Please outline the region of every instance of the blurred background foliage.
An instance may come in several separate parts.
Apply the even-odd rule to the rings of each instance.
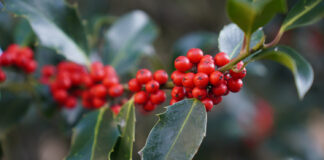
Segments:
[[[212,160],[221,159],[304,159],[316,160],[324,159],[324,83],[324,62],[324,20],[310,26],[292,30],[286,33],[280,43],[289,45],[297,50],[311,63],[315,73],[314,85],[303,100],[299,100],[291,73],[286,69],[278,64],[266,61],[253,63],[248,65],[247,74],[243,91],[226,97],[223,102],[208,114],[207,135],[194,159]],[[86,31],[91,50],[91,59],[116,64],[124,82],[133,76],[137,68],[146,67],[156,70],[162,68],[171,73],[173,69],[173,61],[177,56],[185,54],[189,48],[197,47],[202,48],[205,53],[213,55],[217,53],[217,38],[220,30],[231,21],[226,15],[225,6],[226,1],[204,0],[174,1],[170,0],[158,1],[135,0],[131,1],[123,0],[69,0],[70,3],[77,7]],[[1,139],[0,158],[7,160],[14,159],[34,159],[51,160],[62,159],[68,152],[71,133],[71,129],[85,111],[80,106],[73,110],[59,109],[48,94],[48,88],[38,85],[37,90],[41,96],[34,97],[26,92],[0,89],[0,133]],[[33,46],[40,66],[47,64],[56,64],[64,58],[51,49],[40,46],[37,38],[26,20],[5,12],[0,12],[0,46],[3,50],[11,43]],[[134,159],[140,159],[137,153],[144,145],[147,135],[158,118],[152,114],[144,114],[137,110],[136,135],[136,140],[134,144]],[[276,34],[283,19],[283,15],[277,15],[264,29],[268,41],[273,39]],[[112,44],[123,45],[115,41],[110,41],[109,37],[115,34],[130,43],[121,50]],[[127,58],[137,59],[128,66],[122,65]],[[21,77],[12,73],[11,77],[22,80],[29,77]],[[130,18],[132,23],[123,23],[120,16],[124,19]],[[292,6],[297,0],[288,0],[288,7]],[[122,28],[130,31],[124,34],[118,29]],[[161,107],[153,113],[159,113],[165,110]],[[144,34],[135,34],[135,32],[144,32]],[[112,52],[119,54],[106,55]],[[121,62],[114,62],[117,58]],[[140,15],[129,14],[134,12]],[[136,29],[138,23],[142,24]]]

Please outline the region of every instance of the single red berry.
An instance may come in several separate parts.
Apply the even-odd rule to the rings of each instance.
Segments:
[[[66,108],[70,109],[74,108],[77,104],[77,100],[76,97],[70,96],[65,100],[64,105]]]
[[[94,62],[93,64],[92,62],[90,69],[91,67],[90,77],[91,75],[92,80],[97,82],[98,81],[104,80],[102,79],[105,77],[105,73],[103,64],[100,62]]]
[[[158,91],[160,86],[158,82],[154,80],[150,80],[152,81],[147,82],[145,86],[146,92],[150,93],[154,93]]]
[[[6,75],[4,71],[0,68],[0,83],[5,81],[6,79]]]
[[[97,97],[93,97],[92,100],[92,104],[94,108],[99,108],[103,106],[106,102],[106,100],[102,98]]]
[[[140,91],[136,93],[135,92],[134,98],[134,102],[137,104],[145,104],[148,100],[148,94],[144,91]]]
[[[222,52],[221,52],[217,54],[216,54],[214,58],[215,64],[219,67],[221,67],[227,64],[228,62],[229,64],[230,59],[228,55],[226,53]]]
[[[91,109],[92,105],[92,99],[82,99],[82,105],[84,108]]]
[[[185,94],[187,98],[193,98],[192,92],[193,88],[185,88]]]
[[[231,75],[229,73],[225,73],[227,74],[224,74],[224,80],[227,81],[230,79],[231,79]]]
[[[194,73],[190,72],[189,72],[185,74],[183,78],[182,83],[184,87],[193,88],[194,87],[194,83],[193,79],[195,75]]]
[[[68,72],[60,72],[57,77],[56,80],[56,82],[59,88],[67,89],[71,87],[72,83],[72,81],[71,80]]]
[[[30,61],[27,61],[26,65],[25,63],[24,71],[28,74],[29,74],[35,71],[37,67],[37,62],[33,60],[28,60]]]
[[[241,79],[245,77],[246,75],[246,69],[242,67],[244,67],[244,63],[245,62],[241,61],[237,63],[236,66],[234,70],[232,68],[229,72],[230,74],[233,79]],[[235,71],[240,71],[238,72]]]
[[[128,83],[128,86],[129,90],[133,92],[137,92],[141,90],[141,87],[142,89],[140,82],[139,84],[136,78],[131,79]]]
[[[203,73],[197,73],[194,78],[193,80],[196,87],[203,88],[204,88],[208,85],[209,79],[207,74]]]
[[[110,107],[110,108],[115,115],[118,115],[121,109],[121,106],[119,105],[114,105]]]
[[[144,110],[148,112],[149,112],[153,111],[156,107],[156,104],[154,104],[150,101],[148,101],[143,107]]]
[[[210,83],[215,86],[217,86],[224,82],[224,76],[222,72],[218,71],[214,71],[214,72],[210,74],[209,79]]]
[[[201,100],[207,97],[207,90],[205,89],[203,89],[196,87],[192,90],[192,93],[193,97],[198,99]]]
[[[160,85],[161,83],[161,85],[166,83],[168,80],[168,75],[166,71],[162,70],[157,70],[154,74],[153,76],[155,81],[156,80]]]
[[[3,53],[0,57],[0,65],[5,66],[9,66],[13,64],[17,56],[16,55],[16,54]]]
[[[15,44],[12,44],[8,46],[6,51],[9,52],[15,52],[19,51],[20,48],[19,45]]]
[[[201,101],[205,106],[207,112],[211,110],[213,107],[213,101],[211,99],[207,98],[206,98]]]
[[[175,86],[172,90],[171,94],[172,98],[178,100],[182,100],[185,96],[185,91],[183,87]]]
[[[108,88],[109,88],[114,85],[119,83],[119,81],[117,77],[113,76],[114,77],[105,77],[102,82],[105,87]]]
[[[117,77],[117,75],[116,71],[112,66],[108,65],[106,67],[105,65],[103,69],[105,73],[105,77]]]
[[[197,48],[192,48],[187,52],[187,56],[191,63],[199,63],[201,59],[203,56],[203,51],[201,49]]]
[[[212,93],[211,92],[208,96],[213,102],[214,106],[215,105],[219,104],[222,100],[222,97],[221,96],[217,96]]]
[[[41,71],[42,75],[42,76],[49,77],[53,76],[55,74],[56,70],[55,66],[50,65],[46,65],[44,66],[43,66]]]
[[[89,88],[90,87],[94,84],[93,80],[92,79],[89,75],[85,74],[82,76],[82,82],[85,86]]]
[[[177,71],[175,71],[171,74],[171,78],[174,84],[178,86],[182,86],[182,82],[185,74],[181,72],[176,70]]]
[[[112,86],[111,86],[108,91],[109,96],[114,97],[118,97],[122,95],[124,90],[122,85],[120,84],[116,84]]]
[[[192,64],[188,58],[184,56],[179,56],[179,57],[175,59],[174,64],[175,67],[178,71],[183,72],[187,71],[187,70],[191,69],[192,65]]]
[[[70,76],[72,83],[72,84],[76,86],[81,84],[82,82],[82,78],[80,73],[78,72],[73,72],[73,74],[72,72]]]
[[[34,54],[32,50],[30,48],[26,47],[22,48],[18,51],[18,54],[20,54],[20,56],[24,56],[30,59],[34,58],[33,57],[33,53]]]
[[[68,98],[68,94],[66,90],[62,89],[58,89],[54,91],[53,96],[53,97],[57,102],[62,103]]]
[[[150,101],[154,104],[159,104],[163,103],[166,99],[166,93],[162,90],[161,90],[157,91],[157,92],[150,95]]]
[[[214,62],[210,61],[207,61],[203,62],[202,64],[202,62],[198,64],[198,72],[202,73],[206,73],[208,75],[215,71],[215,67]]]
[[[147,69],[141,69],[137,72],[136,77],[137,81],[141,84],[145,84],[151,80],[152,80],[152,75],[151,71],[150,71]]]
[[[204,55],[200,61],[201,62],[211,61],[214,62],[214,60],[212,56],[210,55]]]
[[[231,92],[239,92],[242,87],[243,87],[243,83],[241,79],[236,79],[230,78],[232,79],[229,79],[227,84],[228,88]]]
[[[172,105],[176,103],[177,102],[179,102],[177,100],[172,98],[173,99],[171,99],[169,104]]]
[[[102,98],[106,97],[107,93],[107,90],[103,84],[98,84],[90,88],[90,92],[92,96],[96,97],[100,97]]]
[[[15,65],[19,67],[20,68],[25,69],[25,68],[27,64],[30,60],[29,58],[22,56],[18,56],[14,59],[15,61]]]
[[[223,83],[217,86],[214,86],[212,89],[213,94],[216,96],[223,96],[227,91],[227,86]]]

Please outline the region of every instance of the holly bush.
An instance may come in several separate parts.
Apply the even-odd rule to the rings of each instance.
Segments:
[[[312,66],[297,50],[278,43],[294,29],[315,23],[324,16],[324,2],[320,0],[298,0],[290,8],[285,0],[265,0],[261,1],[241,0],[226,0],[227,14],[232,23],[225,25],[219,33],[209,32],[197,32],[186,35],[175,43],[173,53],[167,55],[172,64],[168,64],[159,57],[153,44],[160,33],[157,24],[143,11],[135,10],[118,17],[105,12],[106,1],[97,0],[93,2],[75,1],[53,0],[6,0],[0,2],[3,36],[0,40],[2,48],[0,56],[0,120],[1,154],[7,159],[22,159],[17,157],[15,145],[20,144],[17,134],[29,131],[23,125],[44,121],[57,128],[70,144],[64,159],[70,160],[77,159],[133,159],[137,153],[143,159],[149,160],[156,159],[193,159],[196,154],[200,157],[209,157],[203,155],[206,150],[212,150],[214,146],[220,152],[230,150],[226,144],[237,143],[245,145],[239,149],[252,148],[260,145],[271,133],[274,127],[274,119],[281,114],[275,115],[271,100],[276,98],[289,103],[286,94],[291,94],[281,76],[275,76],[275,80],[264,77],[253,84],[243,84],[243,80],[249,82],[248,74],[264,74],[265,66],[262,60],[270,60],[278,63],[290,70],[293,76],[300,103],[313,85],[314,73]],[[136,127],[136,117],[152,117],[152,112],[156,112],[159,120],[146,119],[155,123],[147,137],[142,133],[139,138],[145,138],[145,144],[134,148],[135,130],[141,130],[144,126]],[[243,85],[255,91],[254,96],[272,97],[269,102],[258,97],[255,108],[251,108],[250,99]],[[223,143],[205,146],[201,153],[198,152],[204,138],[209,144],[209,137],[218,136],[218,141]],[[268,145],[279,150],[285,146],[278,135]],[[264,30],[266,26],[277,28],[275,36],[268,35]],[[285,15],[281,23],[274,23],[277,14]],[[303,157],[294,153],[293,149],[288,149],[284,154]],[[212,121],[217,120],[217,124],[207,127],[207,118]],[[274,74],[278,68],[271,66],[268,72]],[[217,134],[206,134],[208,130],[216,130]],[[267,89],[261,89],[259,83],[266,84]],[[25,159],[39,159],[29,154]],[[296,117],[301,117],[302,113],[297,111],[290,114],[301,114]],[[229,107],[221,107],[223,100]],[[282,155],[279,151],[272,158]],[[226,108],[231,111],[224,114]],[[48,126],[40,125],[44,129]]]

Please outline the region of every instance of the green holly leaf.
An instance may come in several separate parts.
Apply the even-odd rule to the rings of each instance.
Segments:
[[[79,63],[84,64],[88,63],[87,53],[88,51],[88,47],[85,31],[76,11],[73,7],[68,5],[65,1],[61,0],[5,0],[6,8],[8,11],[27,19],[31,27],[43,46],[45,46],[55,50],[59,53],[64,55],[67,59]]]
[[[293,73],[299,97],[301,99],[303,98],[312,85],[314,77],[314,73],[310,63],[301,56],[294,50],[288,47],[284,46],[279,46],[271,48],[258,52],[252,56],[252,60],[268,59],[269,60],[275,61],[285,66],[286,67]]]
[[[234,58],[235,57],[239,54],[240,50],[242,47],[242,45],[244,37],[244,32],[235,24],[231,23],[231,24],[224,26],[224,27],[221,31],[218,40],[218,46],[220,51],[228,54],[230,58]],[[250,48],[252,48],[259,45],[263,45],[264,40],[265,36],[262,29],[258,29],[257,31],[253,33],[251,39],[250,44]]]
[[[194,156],[198,149],[206,133],[207,117],[207,113],[203,104],[195,99],[187,99],[182,101],[178,102],[173,105],[168,107],[166,112],[159,115],[159,120],[151,131],[144,147],[140,153],[143,160],[191,160]]]
[[[23,19],[21,19],[18,23],[16,27],[15,28],[14,37],[15,43],[20,45],[23,46],[27,46],[35,42],[35,35],[32,30],[27,20]]]
[[[103,107],[95,111],[93,111],[88,114],[84,116],[74,129],[73,132],[71,147],[70,151],[66,159],[69,160],[106,160],[109,158],[115,144],[120,134],[117,124],[109,107]]]
[[[251,34],[258,29],[258,28],[263,26],[271,20],[274,15],[281,12],[282,13],[286,11],[286,4],[285,0],[228,0],[227,3],[227,12],[231,20],[239,26],[245,33],[250,35]]]
[[[324,17],[324,1],[322,0],[299,0],[288,13],[286,19],[285,19],[281,28],[282,31],[286,31],[294,28],[311,24],[316,22]]]
[[[123,74],[136,64],[143,53],[145,53],[147,48],[151,46],[157,35],[157,27],[147,15],[142,11],[134,11],[123,16],[115,22],[105,34],[105,44],[104,62],[111,65],[115,67],[119,74]]]
[[[135,139],[135,123],[136,119],[135,112],[135,107],[133,99],[132,99],[127,102],[127,103],[123,105],[121,110],[117,117],[117,121],[120,129],[121,135],[114,149],[114,151],[111,156],[113,160],[131,160],[132,158],[133,147],[133,143]]]

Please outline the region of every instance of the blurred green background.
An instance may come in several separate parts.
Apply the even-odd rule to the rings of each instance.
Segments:
[[[322,20],[316,24],[287,32],[280,43],[289,45],[296,49],[311,63],[315,73],[314,85],[303,100],[299,100],[292,75],[287,69],[275,63],[265,61],[249,64],[247,71],[248,75],[244,80],[244,88],[242,92],[225,97],[222,103],[208,113],[207,135],[194,159],[201,160],[230,159],[260,159],[264,160],[283,159],[302,159],[317,160],[324,159],[324,72],[324,21]],[[142,10],[148,14],[158,28],[158,34],[153,46],[137,64],[137,68],[148,67],[154,70],[164,67],[170,74],[174,68],[172,64],[175,57],[185,53],[187,49],[194,47],[201,47],[205,53],[213,55],[217,53],[217,40],[218,32],[226,25],[230,23],[225,7],[226,1],[204,0],[149,0],[70,0],[71,3],[78,3],[79,11],[87,30],[95,33],[99,40],[89,38],[92,45],[101,47],[100,38],[108,27],[121,16],[131,11]],[[37,106],[30,107],[17,126],[8,131],[7,136],[2,142],[0,157],[6,160],[14,159],[25,160],[54,160],[61,159],[67,154],[70,141],[71,129],[83,112],[81,109],[57,111],[56,106],[50,99],[45,87],[39,88],[39,92],[44,93],[42,97],[43,102],[40,106],[46,115],[37,113]],[[3,11],[0,15],[0,45],[3,50],[11,43],[17,43],[34,46],[40,65],[48,63],[56,63],[63,59],[55,54],[53,50],[35,45],[39,43],[25,20],[11,15]],[[137,111],[136,136],[134,147],[134,159],[139,159],[137,152],[144,146],[147,135],[158,118],[152,114],[144,114]],[[283,15],[278,15],[264,28],[268,41],[274,37],[283,19]],[[123,81],[125,81],[134,74],[125,74]],[[164,111],[162,106],[153,113],[159,113]],[[288,0],[289,7],[297,1]],[[6,105],[10,102],[0,101],[0,105]],[[93,56],[97,54],[100,50],[93,50]],[[130,70],[134,71],[133,66],[128,66]],[[93,60],[99,58],[92,56]],[[27,96],[22,93],[21,97]]]

